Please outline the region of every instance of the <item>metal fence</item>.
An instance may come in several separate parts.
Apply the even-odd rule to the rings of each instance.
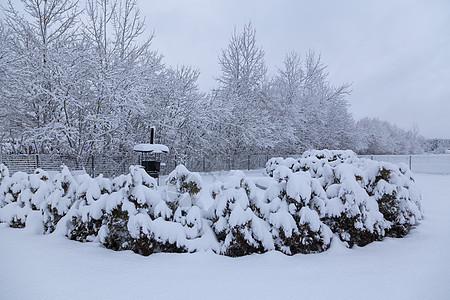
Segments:
[[[180,163],[184,164],[189,170],[199,172],[205,172],[227,170],[248,170],[264,168],[268,159],[274,156],[269,154],[240,154],[227,156],[218,155],[211,157],[191,157],[180,159],[173,155],[168,158],[166,164],[166,170],[171,171]],[[287,157],[291,156],[299,158],[300,154],[289,154],[287,155],[275,155],[278,156]]]
[[[71,170],[83,170],[92,176],[96,176],[102,174],[106,177],[113,177],[122,174],[126,174],[130,165],[139,164],[140,158],[138,154],[134,153],[125,153],[114,157],[101,155],[92,155],[87,157],[81,158],[73,156],[66,156],[46,154],[6,154],[0,155],[0,162],[6,165],[9,169],[11,174],[20,171],[32,174],[37,167],[48,171],[56,171],[61,170],[61,165],[66,165]],[[190,157],[180,158],[173,154],[161,155],[161,175],[170,173],[177,165],[184,164],[189,170],[197,172],[205,172],[238,169],[246,170],[264,168],[267,160],[274,156],[269,154],[235,155],[228,156],[200,157]],[[300,154],[277,155],[277,156],[290,157],[299,157]]]
[[[0,155],[0,163],[4,163],[9,169],[11,173],[21,171],[31,173],[37,168],[41,168],[47,171],[59,171],[64,163],[71,170],[83,170],[92,176],[96,176],[102,174],[106,177],[113,177],[122,174],[126,174],[130,165],[139,164],[139,155],[135,153],[126,153],[115,156],[94,155],[87,157],[81,158],[73,156],[65,156],[46,154],[6,154]],[[300,158],[301,154],[261,154],[221,156],[207,157],[192,157],[180,158],[173,154],[168,155],[162,155],[161,159],[162,163],[161,174],[167,174],[171,171],[179,164],[184,164],[189,170],[199,172],[205,172],[238,169],[245,170],[264,168],[268,159],[275,156]],[[450,154],[431,154],[429,155],[366,155],[358,156],[380,161],[385,161],[393,163],[404,163],[408,165],[414,173],[450,174]]]
[[[373,160],[390,162],[395,164],[402,163],[406,163],[413,172],[418,173],[441,174],[450,174],[450,154],[426,154],[424,155],[361,155],[358,157],[363,157],[373,159]]]
[[[99,155],[94,157],[94,155],[82,158],[74,156],[66,156],[47,154],[4,154],[0,156],[0,162],[7,166],[11,174],[20,171],[28,173],[33,173],[35,169],[40,168],[49,171],[54,171],[61,170],[61,166],[65,165],[71,170],[83,170],[92,176],[96,176],[102,174],[106,177],[112,177],[121,174],[127,173],[130,165],[139,163],[136,155],[122,155],[114,157],[107,156],[109,157]]]

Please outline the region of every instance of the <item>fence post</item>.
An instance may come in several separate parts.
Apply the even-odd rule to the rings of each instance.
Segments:
[[[203,155],[203,172],[206,172],[205,158]]]
[[[36,168],[39,168],[39,156],[40,155],[36,154]]]
[[[91,171],[92,177],[95,177],[95,166],[94,159],[94,155],[91,155]]]
[[[248,155],[248,159],[247,164],[248,162],[247,166],[248,164],[248,170],[250,170],[250,155]]]
[[[409,169],[412,170],[412,157],[410,154],[409,159]]]

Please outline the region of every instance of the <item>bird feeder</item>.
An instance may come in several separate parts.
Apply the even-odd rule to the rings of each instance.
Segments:
[[[169,153],[169,150],[167,146],[162,144],[157,144],[153,143],[154,141],[154,134],[155,130],[153,126],[151,129],[151,134],[150,143],[144,144],[138,144],[133,147],[133,150],[140,153],[140,165],[144,167],[145,171],[154,178],[159,178],[160,171],[161,167],[161,154],[165,153]]]

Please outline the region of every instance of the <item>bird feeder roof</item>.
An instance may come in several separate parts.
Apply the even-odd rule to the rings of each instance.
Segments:
[[[162,144],[138,144],[133,147],[133,150],[137,152],[154,153],[169,153],[169,150],[167,146]]]

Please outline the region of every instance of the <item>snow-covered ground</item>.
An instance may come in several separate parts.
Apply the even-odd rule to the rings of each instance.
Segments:
[[[0,299],[223,299],[450,299],[450,176],[415,174],[422,193],[422,201],[425,219],[403,239],[386,238],[383,242],[376,242],[362,248],[347,249],[335,239],[331,248],[325,253],[288,256],[275,251],[260,255],[256,254],[237,258],[232,258],[208,252],[189,254],[154,254],[146,257],[135,254],[130,251],[116,252],[101,247],[94,243],[80,243],[55,235],[37,235],[24,229],[11,229],[0,223]],[[202,177],[206,188],[225,172]],[[261,171],[252,171],[246,174],[258,181]]]

